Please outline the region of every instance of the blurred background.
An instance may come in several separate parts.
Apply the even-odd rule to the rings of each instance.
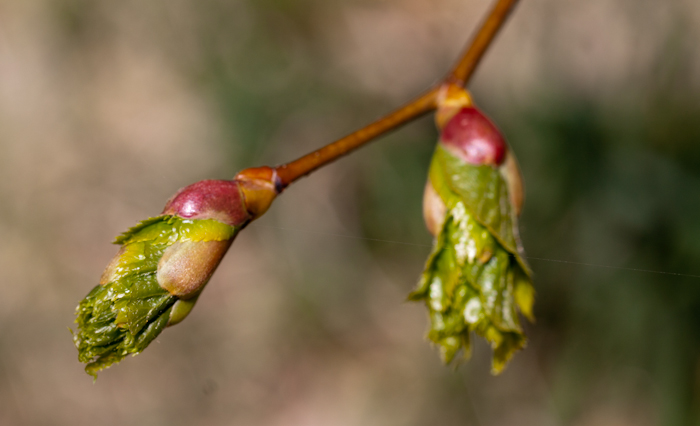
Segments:
[[[0,0],[0,425],[545,425],[699,425],[700,421],[700,55],[700,3],[693,0],[523,0],[486,57],[471,84],[477,104],[499,124],[519,157],[528,192],[521,226],[525,247],[536,275],[538,324],[528,326],[529,344],[499,377],[489,375],[490,349],[480,340],[471,361],[457,369],[443,366],[423,335],[428,328],[425,307],[404,300],[416,283],[432,241],[420,217],[422,191],[436,132],[428,116],[290,187],[265,216],[241,233],[187,321],[164,332],[145,352],[101,373],[96,384],[83,371],[70,337],[75,305],[94,285],[116,250],[112,238],[141,219],[158,214],[167,199],[180,187],[204,178],[231,178],[240,168],[288,161],[352,131],[419,93],[444,74],[492,2],[484,0],[121,0]]]

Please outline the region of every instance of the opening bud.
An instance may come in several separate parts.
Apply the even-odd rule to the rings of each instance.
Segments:
[[[81,302],[76,310],[78,329],[72,337],[79,352],[79,361],[86,363],[86,372],[95,375],[100,370],[120,361],[128,354],[137,354],[147,347],[166,326],[177,324],[188,315],[240,229],[257,216],[248,209],[245,196],[249,183],[236,180],[204,180],[181,189],[169,200],[160,216],[143,221],[120,236],[114,241],[122,247],[107,267],[96,287]]]
[[[78,329],[72,338],[79,351],[79,361],[86,363],[86,372],[93,375],[119,361],[129,354],[137,354],[150,344],[166,326],[175,324],[185,318],[194,305],[199,294],[209,280],[241,226],[233,226],[214,219],[188,219],[168,214],[149,219],[132,228],[117,238],[115,242],[122,246],[104,272],[99,284],[80,302],[76,312]],[[196,212],[192,212],[193,217],[199,216]],[[203,203],[210,208],[212,203]]]
[[[436,239],[417,289],[408,296],[410,300],[423,301],[428,309],[430,321],[429,339],[439,346],[444,363],[451,363],[462,350],[466,359],[471,352],[471,337],[474,333],[486,339],[494,349],[492,373],[499,374],[514,353],[525,346],[526,338],[520,323],[519,312],[532,321],[534,294],[530,269],[524,258],[516,220],[522,203],[522,182],[517,163],[500,132],[481,112],[472,106],[468,94],[459,88],[447,85],[441,93],[436,120],[441,133],[430,167],[423,202],[423,211],[427,228]]]

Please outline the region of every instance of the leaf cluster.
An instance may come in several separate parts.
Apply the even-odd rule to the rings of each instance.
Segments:
[[[473,331],[485,338],[494,349],[492,372],[500,373],[514,353],[525,346],[526,340],[518,316],[518,310],[531,320],[534,295],[530,271],[523,258],[517,232],[517,219],[509,202],[506,182],[498,169],[487,165],[476,166],[468,164],[438,145],[430,169],[430,182],[444,203],[446,214],[417,289],[409,295],[410,300],[424,300],[429,311],[431,327],[427,337],[439,346],[444,363],[452,362],[459,350],[464,349],[465,357],[469,356],[471,347],[470,336]]]
[[[79,360],[86,364],[86,372],[94,376],[99,371],[122,360],[128,354],[138,354],[156,338],[168,324],[173,307],[179,299],[161,287],[156,279],[158,264],[165,250],[178,241],[206,241],[231,239],[238,229],[212,219],[204,220],[187,220],[175,216],[163,215],[145,220],[116,238],[115,243],[123,246],[103,275],[103,282],[95,287],[80,303],[76,310],[78,329],[73,335],[74,342],[79,351]]]

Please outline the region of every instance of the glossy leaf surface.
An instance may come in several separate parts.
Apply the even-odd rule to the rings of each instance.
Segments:
[[[464,162],[442,147],[438,145],[429,172],[430,182],[444,204],[446,213],[418,287],[408,298],[425,301],[429,311],[431,327],[427,337],[439,346],[444,363],[450,363],[462,348],[468,358],[470,351],[470,336],[472,332],[485,338],[494,349],[492,372],[499,374],[516,351],[524,347],[526,341],[518,316],[519,311],[531,320],[534,295],[529,269],[523,258],[517,234],[517,219],[509,202],[506,183],[499,170],[489,165],[476,166]]]
[[[164,215],[146,220],[116,238],[115,242],[123,246],[105,272],[101,284],[96,286],[80,303],[76,310],[78,329],[72,337],[79,352],[79,360],[86,364],[86,372],[94,376],[99,371],[122,360],[127,354],[139,354],[168,324],[173,306],[179,299],[161,287],[156,278],[159,262],[165,250],[176,242],[193,241],[220,241],[232,239],[237,232],[236,228],[211,219],[205,220],[188,220],[173,216]]]

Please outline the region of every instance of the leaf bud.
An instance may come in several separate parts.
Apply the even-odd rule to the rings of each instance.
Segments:
[[[102,275],[99,283],[80,303],[76,310],[78,329],[72,336],[79,353],[79,361],[86,363],[85,371],[94,376],[100,370],[120,361],[128,354],[139,354],[167,326],[177,324],[188,315],[240,229],[265,212],[279,192],[274,170],[268,167],[243,170],[234,180],[203,180],[181,189],[168,200],[161,215],[144,221],[119,236],[114,242],[122,246]]]
[[[518,316],[519,312],[532,321],[534,294],[530,269],[525,260],[519,236],[517,220],[523,198],[522,182],[517,163],[504,138],[492,122],[473,105],[467,92],[455,86],[446,86],[439,93],[436,120],[441,135],[431,163],[423,201],[423,212],[427,227],[436,240],[417,289],[408,297],[412,300],[423,301],[428,309],[430,321],[429,339],[439,346],[444,363],[450,363],[461,349],[467,358],[471,347],[471,335],[475,333],[486,339],[494,349],[492,372],[499,373],[516,351],[524,347],[526,340]]]

